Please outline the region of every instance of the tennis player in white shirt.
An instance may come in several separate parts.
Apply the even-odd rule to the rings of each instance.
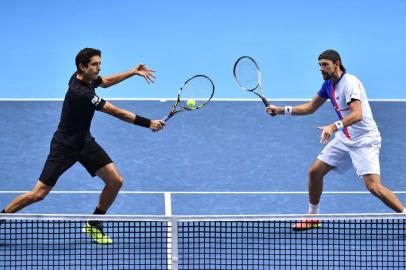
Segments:
[[[325,50],[318,58],[321,73],[325,81],[316,96],[309,102],[301,105],[280,107],[271,105],[267,108],[267,112],[272,115],[305,115],[314,113],[326,100],[330,100],[338,116],[338,121],[320,128],[321,132],[321,138],[320,142],[324,144],[328,143],[311,166],[308,173],[309,209],[309,214],[318,214],[320,198],[322,193],[324,176],[333,169],[341,172],[353,166],[357,175],[364,180],[367,189],[389,207],[399,213],[406,213],[406,209],[394,193],[381,184],[380,173],[379,155],[381,144],[381,136],[374,120],[364,87],[358,78],[346,72],[341,60],[339,53],[333,50]],[[293,230],[305,230],[320,227],[320,220],[302,220],[293,226]]]

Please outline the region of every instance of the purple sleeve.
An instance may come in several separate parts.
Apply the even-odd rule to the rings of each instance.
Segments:
[[[320,90],[318,91],[317,95],[323,98],[328,99],[329,99],[327,89],[327,81],[325,81],[322,86]]]

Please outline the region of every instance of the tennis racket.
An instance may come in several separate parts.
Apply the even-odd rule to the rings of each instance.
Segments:
[[[263,94],[262,87],[262,81],[261,74],[259,66],[255,60],[251,57],[247,56],[243,56],[238,59],[234,65],[233,73],[236,81],[241,89],[251,92],[259,96],[266,107],[270,106],[270,104]]]
[[[172,116],[179,112],[186,111],[190,111],[199,109],[205,106],[212,98],[214,94],[215,88],[213,81],[207,76],[203,75],[195,75],[187,80],[181,87],[177,95],[177,99],[171,111],[162,120],[165,122],[169,120]],[[191,106],[191,100],[193,104]]]

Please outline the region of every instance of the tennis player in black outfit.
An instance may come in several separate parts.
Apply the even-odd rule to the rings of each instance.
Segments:
[[[15,198],[1,213],[14,213],[33,203],[44,199],[53,188],[61,175],[74,164],[78,161],[83,165],[92,177],[97,176],[103,180],[105,185],[96,208],[93,214],[105,214],[115,199],[123,183],[123,179],[112,160],[90,133],[90,126],[95,110],[100,111],[111,115],[121,120],[150,129],[155,132],[161,130],[165,123],[161,120],[151,120],[115,106],[101,98],[95,92],[95,88],[100,86],[105,88],[116,84],[135,75],[142,76],[149,84],[154,82],[154,71],[149,69],[142,64],[126,72],[104,77],[98,76],[101,69],[101,51],[97,49],[85,48],[78,53],[75,60],[77,70],[70,79],[68,91],[65,96],[59,125],[51,141],[50,151],[38,181],[32,190]],[[99,244],[108,244],[113,242],[103,231],[103,227],[101,221],[88,221],[82,229]]]

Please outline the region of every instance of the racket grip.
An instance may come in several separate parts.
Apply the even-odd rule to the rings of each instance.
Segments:
[[[270,104],[266,98],[262,97],[261,98],[265,106],[268,107],[270,106]]]
[[[165,123],[166,122],[173,116],[171,115],[169,115],[169,114],[162,119]]]

